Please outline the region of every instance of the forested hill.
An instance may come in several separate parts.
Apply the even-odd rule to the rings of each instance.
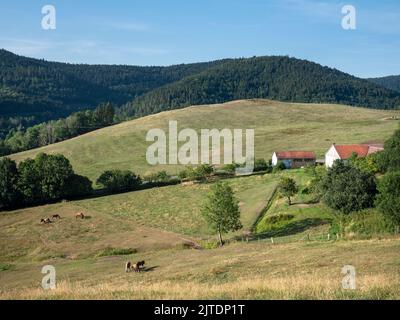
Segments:
[[[164,110],[199,104],[219,103],[231,100],[253,98],[266,98],[284,101],[319,103],[336,103],[382,109],[390,109],[400,106],[400,93],[384,88],[369,81],[352,76],[345,73],[304,60],[279,56],[272,56],[230,60],[195,75],[187,77],[177,82],[156,89],[142,96],[138,97],[122,108],[121,113],[127,116],[139,116]]]
[[[373,78],[367,79],[377,84],[386,88],[400,92],[400,75],[396,75],[398,76],[390,76],[378,78]]]
[[[169,83],[177,81],[188,76],[202,71],[223,62],[219,61],[206,63],[186,64],[164,67],[148,67],[116,65],[80,65],[52,62],[19,56],[5,50],[0,50],[0,117],[21,116],[36,116],[42,121],[68,115],[72,112],[82,109],[94,108],[102,102],[110,101],[117,105],[125,103],[142,94]]]
[[[116,65],[81,65],[52,62],[19,56],[5,50],[0,50],[0,138],[5,137],[10,129],[25,128],[36,123],[67,116],[80,109],[93,109],[102,102],[110,102],[117,106],[123,105],[117,114],[123,119],[196,104],[209,104],[249,98],[265,98],[297,102],[312,102],[337,103],[385,109],[397,107],[400,103],[400,93],[382,87],[376,84],[312,62],[286,57],[261,57],[221,60],[203,63],[186,64],[163,67],[152,66],[148,67]]]

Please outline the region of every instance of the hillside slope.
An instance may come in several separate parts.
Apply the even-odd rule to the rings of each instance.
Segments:
[[[314,103],[335,103],[382,109],[390,109],[400,106],[400,94],[363,79],[357,78],[346,73],[305,60],[279,56],[259,57],[230,60],[206,70],[200,73],[156,89],[136,99],[122,108],[121,113],[130,116],[141,116],[166,110],[197,104],[205,104],[220,103],[240,99],[265,98],[283,101]]]
[[[221,61],[206,63],[185,64],[167,67],[149,67],[114,65],[80,65],[52,62],[19,56],[5,50],[0,50],[0,116],[36,116],[41,121],[67,115],[72,112],[84,108],[93,108],[101,102],[110,101],[116,104],[122,104],[142,94],[169,83],[177,81],[189,75],[200,72],[216,64],[221,63]]]
[[[163,129],[168,133],[168,121],[173,120],[178,121],[178,129],[191,128],[198,130],[205,128],[255,129],[255,157],[269,159],[275,150],[289,150],[293,149],[308,150],[315,150],[321,158],[332,143],[359,143],[369,141],[383,141],[388,138],[399,125],[399,121],[389,119],[399,111],[389,111],[350,107],[341,105],[317,104],[304,104],[288,103],[265,100],[241,100],[223,104],[199,106],[165,112],[141,118],[98,130],[66,141],[13,155],[10,157],[18,161],[30,157],[34,157],[38,152],[55,153],[62,153],[70,159],[75,170],[79,173],[87,176],[94,180],[105,170],[112,169],[130,169],[140,174],[165,169],[172,174],[183,167],[179,165],[168,165],[150,166],[146,160],[146,149],[152,144],[145,140],[147,131],[153,128]]]
[[[370,81],[376,84],[381,86],[395,91],[400,92],[400,75],[396,75],[398,76],[390,76],[378,78],[373,78],[367,79]]]

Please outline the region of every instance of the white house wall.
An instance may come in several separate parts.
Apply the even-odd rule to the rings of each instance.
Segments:
[[[333,165],[334,161],[340,159],[340,157],[336,150],[335,146],[333,144],[330,149],[327,152],[325,156],[325,163],[326,167],[331,168]]]

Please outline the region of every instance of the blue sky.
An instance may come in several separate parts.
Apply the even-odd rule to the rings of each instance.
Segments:
[[[322,0],[129,0],[108,1],[48,0],[43,1],[31,0],[2,0],[0,6],[0,47],[22,55],[72,63],[151,65],[165,65],[213,60],[223,58],[268,55],[286,55],[311,60],[362,77],[400,74],[400,0],[379,1],[365,0],[350,1]],[[56,30],[45,30],[41,29],[42,7],[47,4],[54,5],[57,11]],[[341,9],[346,3],[356,7],[357,30],[344,30],[341,26],[342,15]]]

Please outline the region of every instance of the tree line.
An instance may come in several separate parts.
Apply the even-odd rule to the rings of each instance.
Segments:
[[[25,130],[18,129],[11,130],[5,138],[0,140],[0,156],[8,155],[14,153],[40,147],[69,139],[88,132],[114,124],[115,109],[111,103],[100,104],[95,110],[80,111],[72,114],[66,118],[51,121],[32,126]]]

